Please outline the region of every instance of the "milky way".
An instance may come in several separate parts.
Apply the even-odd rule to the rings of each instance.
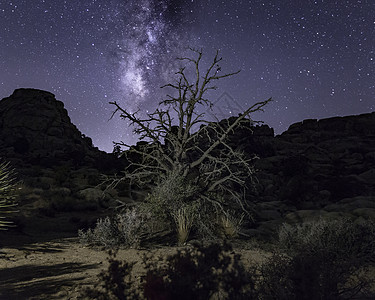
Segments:
[[[114,27],[120,27],[121,35],[118,40],[116,52],[119,60],[119,67],[120,75],[119,79],[120,87],[124,94],[127,95],[126,102],[128,109],[137,109],[150,97],[150,93],[155,94],[155,90],[162,85],[172,79],[172,74],[177,71],[176,59],[184,50],[190,41],[191,37],[181,25],[188,21],[188,17],[178,13],[181,8],[175,3],[170,3],[166,1],[129,1],[117,8],[113,17]],[[178,15],[179,19],[175,19]]]
[[[273,97],[274,101],[266,108],[264,113],[255,115],[254,119],[263,120],[279,133],[287,129],[290,124],[308,118],[321,118],[370,112],[375,110],[374,42],[375,30],[375,2],[371,0],[314,0],[295,1],[289,0],[207,1],[95,0],[80,1],[66,0],[1,0],[0,8],[0,98],[9,96],[15,88],[29,87],[47,90],[64,102],[73,122],[86,135],[92,137],[95,145],[106,151],[112,151],[112,141],[136,142],[137,138],[128,126],[116,116],[109,121],[113,108],[108,102],[117,101],[129,110],[144,113],[153,109],[167,94],[160,86],[172,81],[179,65],[175,57],[187,55],[187,45],[204,50],[203,70],[218,49],[223,57],[222,69],[229,72],[242,69],[235,77],[216,82],[219,89],[209,94],[210,100],[216,104],[215,114],[220,118],[237,114],[255,102]]]

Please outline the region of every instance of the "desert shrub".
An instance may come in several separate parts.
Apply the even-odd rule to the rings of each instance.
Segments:
[[[101,286],[85,290],[84,295],[91,299],[141,299],[145,298],[150,300],[161,299],[165,300],[184,299],[211,299],[211,297],[219,297],[219,299],[258,299],[255,289],[255,272],[251,273],[245,270],[240,260],[240,256],[231,254],[233,248],[228,244],[212,244],[205,246],[196,243],[192,248],[188,248],[161,260],[153,254],[145,255],[143,261],[146,273],[141,281],[136,281],[132,274],[133,264],[116,260],[113,254],[109,260],[110,265],[107,271],[102,272],[99,276]]]
[[[277,246],[279,250],[272,257],[262,268],[262,274],[264,278],[262,285],[262,293],[267,297],[277,299],[351,299],[360,293],[366,293],[371,282],[368,276],[369,266],[374,263],[375,253],[375,225],[371,220],[358,225],[347,219],[328,221],[320,219],[315,221],[292,226],[285,224],[280,228]]]
[[[177,233],[177,239],[180,244],[185,242],[189,236],[190,230],[194,225],[196,225],[194,221],[198,212],[199,207],[199,203],[195,200],[196,196],[196,187],[193,186],[186,183],[181,176],[169,176],[163,180],[162,180],[146,198],[143,204],[144,210],[149,211],[155,219],[164,224],[166,227],[175,228]]]
[[[122,262],[115,259],[117,253],[109,252],[110,256],[108,260],[109,266],[107,271],[103,271],[98,275],[100,284],[94,288],[86,288],[80,295],[82,299],[114,300],[112,299],[130,300],[134,299],[135,300],[140,299],[139,288],[138,288],[132,275],[132,270],[135,263]]]
[[[177,233],[177,243],[180,245],[184,244],[192,233],[202,241],[214,241],[223,238],[232,238],[238,235],[242,225],[244,214],[231,210],[225,211],[222,207],[215,204],[216,203],[225,203],[225,199],[221,197],[214,203],[201,198],[199,193],[197,187],[190,184],[181,176],[174,174],[173,176],[167,177],[160,182],[146,198],[144,203],[142,204],[145,210],[150,212],[153,217],[166,227],[172,228]]]
[[[4,220],[6,217],[15,212],[14,208],[16,205],[15,200],[14,202],[15,196],[16,183],[15,180],[15,174],[13,170],[9,168],[9,163],[0,163],[0,229],[6,229],[11,226],[12,226],[12,222]]]
[[[150,231],[148,227],[147,221],[151,216],[147,213],[137,208],[133,208],[127,210],[123,213],[117,215],[113,217],[107,217],[103,219],[98,219],[95,229],[88,229],[85,233],[83,230],[79,230],[78,234],[81,242],[85,244],[100,245],[107,247],[119,246],[128,247],[133,247],[135,248],[139,246],[141,241]]]
[[[132,264],[124,263],[112,259],[107,273],[101,273],[102,287],[91,290],[93,299],[137,299],[132,297],[167,300],[172,299],[359,299],[374,299],[368,288],[371,281],[367,267],[374,263],[375,227],[372,221],[356,224],[347,219],[329,221],[321,220],[294,226],[285,225],[280,229],[278,241],[276,245],[278,249],[266,262],[256,267],[245,269],[239,255],[233,254],[232,247],[227,243],[221,244],[215,243],[207,245],[195,244],[191,247],[180,250],[175,254],[163,259],[157,257],[153,254],[145,255],[143,261],[146,273],[141,282],[136,282],[131,276]]]
[[[150,232],[147,221],[151,218],[150,214],[146,212],[136,208],[131,208],[133,209],[128,209],[125,213],[117,215],[117,227],[119,230],[121,239],[127,246],[132,247],[138,247],[140,244],[142,238]]]
[[[343,218],[335,220],[326,220],[321,218],[317,220],[296,225],[283,224],[279,231],[279,242],[278,246],[290,253],[297,253],[302,250],[313,254],[323,252],[335,259],[344,259],[345,256],[352,261],[357,258],[359,264],[367,261],[371,261],[375,256],[375,223],[371,220],[364,221],[361,223],[356,223],[352,220],[348,218]]]
[[[251,273],[245,270],[239,255],[231,255],[232,247],[226,243],[222,244],[214,243],[207,246],[200,244],[195,244],[193,248],[189,248],[179,251],[175,254],[166,258],[165,263],[155,264],[153,259],[146,257],[144,261],[147,272],[144,285],[144,296],[148,299],[211,299],[211,297],[218,297],[222,299],[257,299],[255,288],[255,272]]]
[[[108,247],[114,246],[119,244],[119,237],[116,235],[118,231],[114,223],[110,217],[107,217],[103,219],[99,218],[94,229],[89,228],[85,233],[82,229],[78,231],[78,235],[81,243],[85,244],[94,245],[102,245]]]
[[[166,217],[168,220],[172,221],[173,217],[170,213],[179,209],[182,204],[187,203],[193,201],[196,196],[197,188],[187,183],[182,176],[180,176],[177,174],[173,174],[165,178],[160,181],[160,182],[146,198],[146,203],[150,203],[149,208],[154,214],[162,219]]]

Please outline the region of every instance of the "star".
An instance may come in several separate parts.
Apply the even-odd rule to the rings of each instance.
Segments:
[[[339,115],[349,115],[369,112],[375,110],[374,39],[373,1],[345,1],[337,5],[332,1],[310,1],[298,3],[292,0],[248,1],[135,0],[47,1],[7,0],[0,3],[0,98],[7,97],[17,88],[28,87],[43,89],[54,93],[65,105],[74,124],[101,149],[111,153],[113,145],[112,141],[126,140],[128,144],[137,142],[138,137],[132,133],[132,129],[119,118],[110,119],[112,108],[107,102],[117,101],[127,108],[141,113],[152,112],[169,91],[159,87],[176,79],[175,74],[182,65],[176,58],[189,55],[188,46],[203,50],[202,68],[205,69],[219,48],[222,58],[222,72],[242,70],[237,76],[217,81],[218,89],[207,94],[219,107],[220,117],[236,115],[252,104],[272,97],[275,101],[266,107],[264,113],[254,115],[255,119],[262,120],[279,134],[287,129],[290,124],[309,118],[322,118]],[[236,102],[232,105],[218,101],[224,93]]]

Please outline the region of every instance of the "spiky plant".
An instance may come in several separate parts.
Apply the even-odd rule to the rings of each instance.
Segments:
[[[246,214],[236,215],[230,212],[227,212],[221,216],[219,220],[219,224],[221,225],[221,229],[223,234],[226,238],[233,238],[237,236],[240,232],[241,228],[245,215]]]
[[[9,227],[12,226],[12,222],[4,220],[7,217],[3,215],[8,215],[15,212],[14,208],[17,204],[14,202],[15,196],[14,192],[16,187],[15,176],[14,170],[9,167],[9,163],[2,162],[0,165],[0,230],[5,230]]]
[[[197,214],[198,206],[193,204],[189,205],[185,205],[181,207],[174,212],[171,212],[177,227],[178,243],[179,247],[180,246],[184,245],[188,238],[195,218]]]

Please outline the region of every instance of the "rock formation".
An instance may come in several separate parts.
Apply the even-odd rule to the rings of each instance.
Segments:
[[[311,119],[291,125],[287,131],[280,135],[274,137],[274,131],[266,125],[251,127],[239,129],[234,132],[229,141],[233,147],[250,154],[256,153],[259,157],[256,163],[258,183],[255,190],[248,194],[248,200],[255,204],[254,210],[256,222],[248,230],[248,235],[261,235],[273,233],[282,222],[296,222],[310,219],[317,216],[332,218],[339,216],[348,216],[359,222],[364,219],[375,218],[375,112],[356,116],[338,117],[319,120]],[[124,169],[125,163],[114,156],[103,152],[94,147],[90,138],[84,136],[71,122],[62,102],[56,100],[54,95],[48,92],[32,89],[17,89],[11,96],[0,101],[0,157],[11,162],[20,174],[26,188],[21,193],[24,203],[34,202],[33,207],[43,215],[52,215],[56,212],[94,210],[107,205],[105,201],[116,200],[126,201],[127,192],[126,187],[103,194],[102,189],[95,187],[100,181],[100,173],[114,174]],[[231,119],[221,121],[225,125]]]
[[[257,140],[263,142],[262,150],[258,154],[261,158],[256,165],[259,170],[259,178],[263,188],[263,197],[269,197],[294,203],[310,201],[315,202],[323,201],[336,202],[348,197],[365,196],[375,196],[375,175],[374,171],[375,165],[375,113],[370,113],[357,116],[337,117],[319,120],[307,120],[291,125],[287,131],[280,135],[273,138],[268,135],[262,137],[256,136]],[[264,143],[268,144],[264,147]]]
[[[9,97],[5,98],[0,101],[0,156],[16,163],[29,163],[46,167],[51,167],[62,164],[66,165],[70,163],[74,166],[93,166],[98,167],[106,165],[103,161],[109,162],[110,156],[93,146],[91,138],[84,136],[71,121],[64,106],[63,102],[57,100],[52,93],[35,89],[18,89]]]
[[[275,137],[269,126],[255,127],[253,136],[249,139],[242,137],[244,148],[257,153],[260,158],[256,163],[257,175],[259,182],[257,193],[250,199],[257,204],[257,216],[262,228],[266,230],[273,230],[283,221],[298,221],[307,220],[317,216],[332,218],[342,215],[355,218],[359,221],[370,217],[375,219],[375,112],[356,116],[336,117],[318,120],[314,119],[307,120],[291,125],[287,131]]]
[[[250,122],[244,122],[242,127],[235,130],[229,137],[228,143],[234,149],[240,150],[251,155],[255,154],[260,158],[255,162],[257,182],[254,190],[248,191],[247,200],[254,205],[254,216],[256,221],[249,233],[262,236],[275,232],[282,222],[299,222],[309,220],[318,216],[328,218],[336,218],[340,216],[347,216],[359,222],[364,219],[375,218],[375,112],[356,116],[336,117],[318,120],[314,119],[305,120],[291,125],[288,130],[280,135],[274,136],[274,130],[266,125],[252,127]],[[230,119],[219,121],[222,128],[235,121]],[[207,141],[198,139],[196,141],[204,146]]]
[[[20,184],[19,198],[18,200],[20,212],[18,215],[19,223],[23,223],[27,227],[34,227],[45,217],[56,217],[65,213],[81,212],[85,216],[91,211],[96,215],[100,212],[100,208],[107,207],[110,201],[121,198],[116,191],[103,192],[104,186],[99,187],[101,174],[113,174],[122,171],[125,167],[124,161],[111,154],[106,153],[93,146],[90,138],[83,135],[71,121],[63,103],[57,100],[52,93],[35,89],[18,89],[9,97],[0,100],[0,159],[11,162],[11,166],[16,170]],[[92,219],[81,221],[79,217],[72,228],[79,229]],[[72,224],[62,217],[61,226],[67,228],[71,228]],[[37,221],[29,216],[37,216]],[[48,225],[44,230],[52,230]]]

